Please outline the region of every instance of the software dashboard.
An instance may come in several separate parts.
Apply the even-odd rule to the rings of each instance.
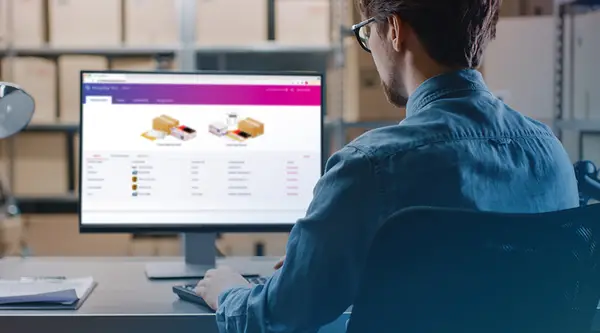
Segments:
[[[82,77],[81,156],[81,226],[174,224],[280,224],[293,223],[304,216],[312,197],[313,189],[322,172],[322,96],[320,76],[151,73],[83,72]]]

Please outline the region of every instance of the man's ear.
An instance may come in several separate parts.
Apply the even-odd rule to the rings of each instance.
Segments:
[[[388,18],[388,31],[387,35],[388,39],[391,43],[394,50],[398,52],[402,49],[402,44],[404,43],[405,33],[401,18],[397,15],[390,15]]]

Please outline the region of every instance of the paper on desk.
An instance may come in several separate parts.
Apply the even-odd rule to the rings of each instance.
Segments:
[[[84,296],[93,286],[94,282],[93,278],[87,277],[88,278],[57,280],[0,280],[0,305],[6,304],[27,303],[55,303],[70,304],[74,303]]]

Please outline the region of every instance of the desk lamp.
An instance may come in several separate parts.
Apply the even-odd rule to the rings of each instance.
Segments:
[[[34,113],[35,107],[34,98],[18,86],[14,84],[5,82],[0,82],[0,140],[8,138],[22,131],[29,123]],[[19,210],[15,200],[8,192],[0,180],[0,221],[5,219],[15,217],[19,215]],[[2,254],[0,251],[0,258]]]

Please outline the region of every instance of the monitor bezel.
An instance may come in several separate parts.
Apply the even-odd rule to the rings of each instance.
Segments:
[[[223,232],[232,233],[243,232],[247,233],[264,232],[289,232],[297,222],[276,224],[268,223],[236,224],[226,224],[222,223],[216,224],[179,224],[171,223],[146,225],[132,224],[110,224],[106,225],[96,224],[83,224],[81,200],[82,194],[82,181],[81,172],[83,165],[83,142],[84,138],[83,127],[83,100],[84,96],[83,81],[84,74],[136,74],[171,75],[175,74],[190,75],[208,75],[271,76],[312,76],[319,77],[321,82],[321,122],[320,131],[321,141],[320,162],[321,166],[320,175],[324,174],[326,157],[325,122],[324,122],[326,103],[324,73],[313,71],[198,71],[142,71],[120,70],[81,70],[80,75],[80,118],[79,135],[80,139],[79,152],[79,159],[78,196],[79,200],[78,209],[78,221],[80,233],[218,233]]]

